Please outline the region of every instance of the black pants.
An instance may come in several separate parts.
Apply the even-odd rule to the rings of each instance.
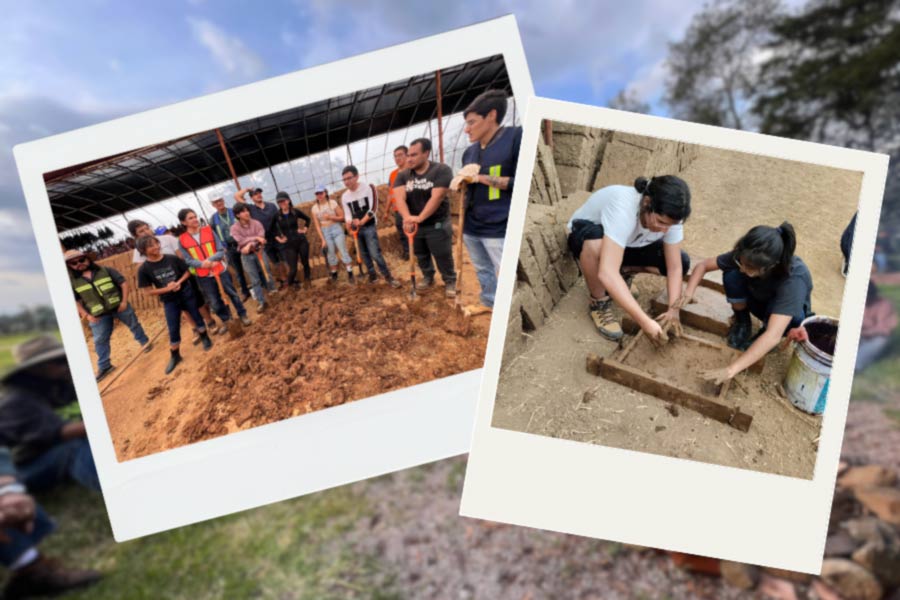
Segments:
[[[296,277],[298,269],[298,257],[303,266],[304,277],[307,282],[311,279],[311,268],[309,262],[309,244],[305,234],[297,237],[290,239],[281,247],[281,252],[284,259],[288,266],[289,270],[287,283],[292,284],[296,282]]]
[[[626,247],[623,254],[622,267],[656,267],[662,276],[667,274],[667,266],[665,261],[663,241],[660,239],[646,246],[640,247]],[[604,238],[604,230],[602,225],[584,220],[575,220],[572,224],[572,231],[569,235],[567,240],[569,248],[576,260],[580,260],[580,255],[585,241]],[[682,249],[681,256],[683,274],[689,273],[690,265],[690,259],[687,253]]]
[[[241,290],[244,295],[249,295],[249,289],[246,277],[243,269],[240,252],[236,246],[233,248],[229,246],[227,250],[227,256],[228,262],[235,270]]]
[[[433,281],[435,273],[435,262],[441,274],[444,285],[456,283],[456,272],[454,267],[451,220],[448,219],[444,221],[427,225],[420,225],[414,240],[414,252],[419,266],[426,281]]]
[[[394,212],[394,218],[395,226],[397,230],[399,239],[401,246],[401,253],[404,260],[409,260],[409,244],[403,226],[403,219],[399,212]]]

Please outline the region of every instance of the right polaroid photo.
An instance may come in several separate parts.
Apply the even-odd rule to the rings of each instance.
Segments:
[[[461,513],[567,531],[616,539],[728,558],[747,557],[752,551],[720,536],[716,513],[721,510],[730,530],[754,527],[761,508],[771,503],[782,510],[769,523],[785,519],[781,534],[798,531],[793,511],[822,526],[812,544],[823,541],[863,308],[877,294],[867,282],[887,161],[877,155],[538,99],[529,106],[519,175],[530,180],[513,204],[521,213],[510,219],[510,239],[490,342],[478,418]],[[646,527],[657,518],[626,511],[611,519],[604,505],[635,511],[652,497],[653,511],[667,515],[661,528]],[[778,553],[758,556],[791,568],[815,570],[815,551],[779,561]],[[864,360],[878,330],[867,310],[856,362]],[[561,527],[595,491],[598,495],[579,524]],[[704,525],[693,538],[685,537],[685,522]],[[519,497],[519,507],[502,509],[503,497]],[[717,539],[717,545],[694,546],[704,538]],[[620,529],[634,517],[636,529]],[[551,479],[539,480],[544,468]],[[529,476],[515,474],[527,466]]]

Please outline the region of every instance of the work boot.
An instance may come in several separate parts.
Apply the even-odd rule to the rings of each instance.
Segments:
[[[205,331],[199,335],[202,343],[203,350],[208,351],[211,349],[213,344],[211,339],[209,336],[208,332]]]
[[[401,287],[402,284],[396,279],[392,276],[388,276],[390,277],[387,280],[388,284],[393,288],[397,288]]]
[[[80,570],[66,567],[55,559],[41,556],[33,562],[22,568],[12,572],[3,590],[2,597],[7,600],[61,594],[68,591],[89,586],[103,578],[100,572],[92,570]]]
[[[148,340],[146,343],[141,346],[142,350],[144,353],[148,353],[152,348],[152,341]]]
[[[416,287],[416,291],[426,291],[434,287],[435,283],[434,279],[427,279],[423,278],[417,282]]]
[[[369,272],[368,277],[368,282],[369,284],[373,284],[377,283],[378,279],[377,275],[373,272]]]
[[[201,341],[201,335],[197,328],[193,328],[193,333],[194,335],[192,341],[192,345],[198,345]]]
[[[743,351],[747,349],[751,343],[752,325],[749,310],[746,309],[734,312],[734,318],[726,336],[727,346]]]
[[[330,275],[328,282],[329,285],[333,285],[337,283],[338,279],[338,275],[337,271],[332,271]]]
[[[267,303],[261,302],[260,302],[258,306],[257,312],[260,314],[264,312],[267,308]]]
[[[589,314],[598,332],[605,338],[612,341],[617,341],[621,339],[624,334],[620,324],[614,316],[612,301],[608,295],[600,299],[591,299],[589,307]]]
[[[242,302],[246,303],[251,297],[251,292],[246,290],[242,292],[242,299],[241,297]]]
[[[240,319],[241,323],[245,326],[247,326],[251,325],[251,321],[247,315],[245,315],[240,317]]]
[[[170,360],[167,365],[165,371],[166,375],[170,374],[182,360],[180,353],[180,351],[176,349],[177,350],[171,350],[171,355]]]
[[[116,368],[112,365],[110,365],[105,368],[100,370],[96,376],[96,382],[100,382],[103,379],[111,372]]]
[[[354,274],[352,270],[347,270],[348,280],[350,283],[354,283],[355,281],[355,279]]]
[[[215,332],[216,335],[224,335],[228,330],[226,325],[224,321],[223,323]]]
[[[457,294],[456,286],[455,281],[451,283],[445,283],[445,298],[456,298]]]

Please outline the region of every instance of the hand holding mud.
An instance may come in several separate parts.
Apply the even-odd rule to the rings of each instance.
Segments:
[[[672,308],[657,317],[656,320],[660,325],[664,333],[668,333],[671,329],[675,337],[681,337],[683,333],[682,325],[680,319],[679,307],[673,306]]]
[[[724,367],[722,368],[702,370],[699,374],[703,380],[716,384],[714,385],[720,385],[734,377],[729,371],[729,368]]]

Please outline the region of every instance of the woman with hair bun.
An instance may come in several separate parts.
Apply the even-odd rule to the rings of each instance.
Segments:
[[[811,305],[812,279],[809,269],[800,257],[795,255],[796,235],[792,224],[785,222],[777,227],[757,225],[740,238],[729,252],[700,261],[692,272],[683,296],[682,305],[689,302],[707,271],[722,270],[726,298],[735,314],[727,336],[727,345],[745,352],[726,368],[707,372],[707,378],[721,384],[755,363],[773,349],[790,330],[799,327],[802,321],[813,314]],[[752,331],[751,314],[762,320],[763,326],[754,336]]]
[[[691,213],[689,186],[674,174],[649,178],[639,177],[632,186],[612,185],[597,190],[575,212],[567,225],[568,245],[584,276],[590,293],[589,313],[596,328],[603,337],[614,341],[622,338],[624,332],[612,311],[613,301],[635,320],[650,339],[656,341],[665,336],[663,328],[674,327],[676,332],[680,331],[679,309],[683,275],[690,267],[689,257],[681,248],[683,237],[683,223]],[[630,292],[631,281],[636,273],[650,273],[666,276],[670,305],[669,310],[658,318],[662,325],[644,312]]]

